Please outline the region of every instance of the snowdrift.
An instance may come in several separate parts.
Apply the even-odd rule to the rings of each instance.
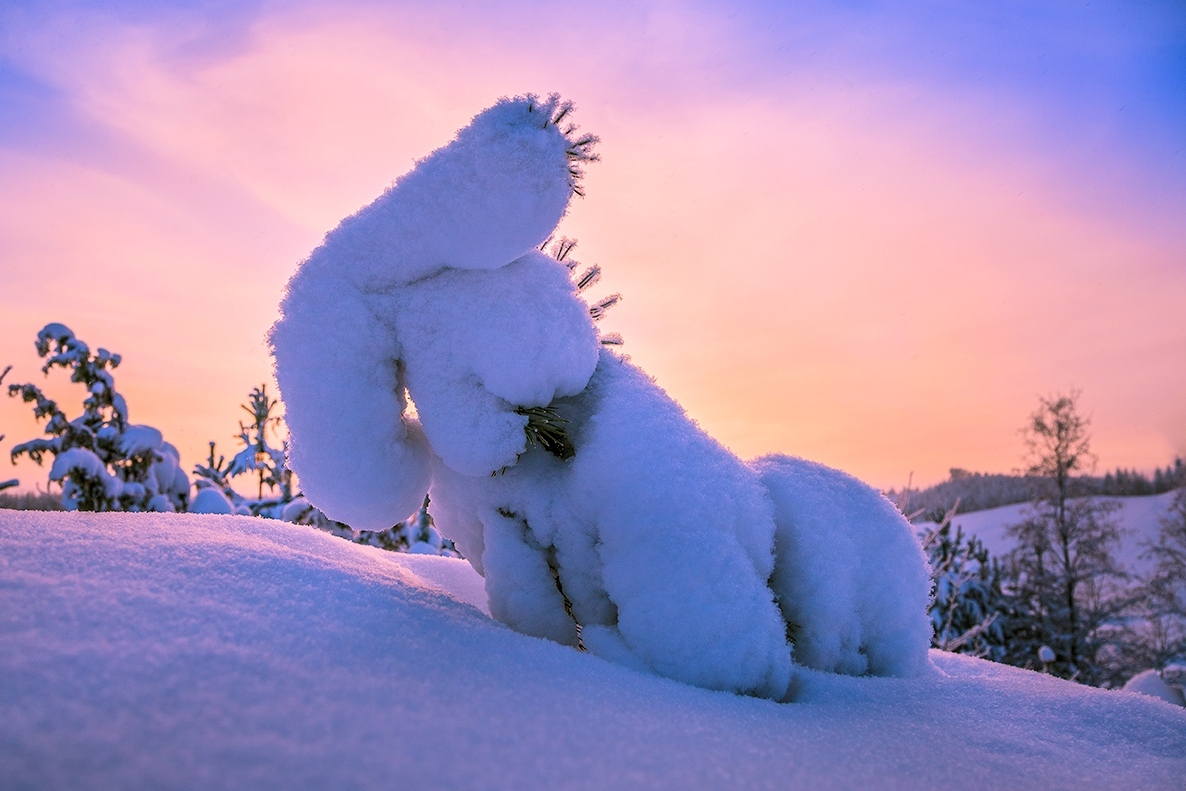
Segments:
[[[277,521],[231,516],[154,514],[68,514],[0,511],[0,786],[6,789],[105,788],[404,788],[408,789],[699,788],[1176,788],[1186,774],[1186,710],[1134,693],[1089,689],[1027,671],[932,652],[935,669],[915,679],[855,678],[801,670],[795,703],[783,704],[689,687],[509,630],[487,617],[482,582],[464,561],[389,553]]]

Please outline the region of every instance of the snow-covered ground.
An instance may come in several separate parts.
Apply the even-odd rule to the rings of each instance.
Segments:
[[[918,679],[855,678],[802,671],[796,702],[784,704],[695,688],[627,669],[559,645],[515,633],[486,617],[482,582],[464,561],[389,553],[279,521],[233,516],[150,514],[72,514],[0,511],[0,786],[7,790],[68,788],[402,788],[675,788],[906,788],[1179,789],[1186,774],[1186,711],[1146,696],[1093,689],[976,659],[932,653],[935,669]]]
[[[1148,569],[1149,563],[1140,557],[1146,545],[1156,542],[1160,528],[1160,522],[1167,514],[1176,492],[1172,491],[1158,495],[1129,497],[1100,498],[1118,503],[1120,507],[1113,515],[1121,528],[1121,544],[1115,556],[1130,571],[1143,571]],[[965,534],[978,536],[994,556],[1000,556],[1014,547],[1016,542],[1006,535],[1008,526],[1021,522],[1026,518],[1028,504],[1017,504],[964,514],[958,514],[953,520],[954,524],[963,527]]]

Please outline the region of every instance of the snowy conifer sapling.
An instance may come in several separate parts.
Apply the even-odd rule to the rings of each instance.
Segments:
[[[279,448],[272,444],[282,419],[273,414],[280,401],[268,395],[266,385],[262,384],[248,393],[248,402],[240,407],[251,416],[251,423],[240,422],[238,436],[244,447],[227,463],[224,456],[216,455],[216,445],[211,441],[208,463],[195,465],[194,472],[202,502],[196,507],[204,511],[214,505],[217,512],[240,512],[260,516],[279,517],[284,507],[294,499],[290,472],[287,466],[282,440]],[[233,489],[232,479],[246,474],[255,474],[257,486],[257,497],[253,499],[245,497]],[[219,491],[226,500],[219,511],[218,498],[210,499],[208,489]],[[269,497],[264,496],[264,487],[268,489]]]
[[[126,401],[116,390],[111,371],[120,364],[121,357],[102,348],[93,352],[63,324],[51,323],[38,332],[36,344],[38,355],[46,361],[41,370],[46,375],[54,366],[71,370],[71,381],[83,385],[87,393],[80,416],[72,420],[33,383],[9,385],[9,395],[33,404],[36,419],[46,418],[45,435],[13,447],[11,454],[13,460],[24,454],[40,465],[46,453],[54,455],[49,480],[62,483],[62,505],[69,510],[185,511],[190,481],[179,466],[179,452],[154,427],[130,424]]]
[[[1007,598],[1001,590],[998,566],[980,540],[974,536],[965,536],[961,527],[952,525],[959,504],[958,500],[955,505],[932,519],[936,526],[919,537],[929,557],[934,585],[934,598],[930,610],[934,630],[933,647],[950,652],[967,654],[999,662],[1004,654],[1006,616],[1009,610]]]
[[[19,485],[19,479],[9,479],[11,480],[0,481],[0,491],[10,488],[13,488]],[[2,384],[3,380],[11,370],[13,366],[9,365],[0,374],[0,384]],[[0,441],[4,440],[5,436],[6,435],[0,434]]]
[[[1164,668],[1173,664],[1186,664],[1186,481],[1175,494],[1167,514],[1163,517],[1157,542],[1148,547],[1146,555],[1156,564],[1150,576],[1141,587],[1141,610],[1145,617],[1144,632],[1138,642],[1139,660],[1145,667]]]
[[[240,407],[251,416],[251,423],[247,425],[240,423],[240,439],[245,447],[231,460],[227,473],[231,478],[249,472],[257,472],[258,480],[257,499],[263,500],[263,490],[266,485],[270,493],[280,488],[280,499],[286,502],[291,499],[290,474],[286,466],[284,450],[271,445],[268,440],[269,431],[275,432],[282,419],[272,414],[279,401],[269,397],[264,384],[249,392],[249,402]]]

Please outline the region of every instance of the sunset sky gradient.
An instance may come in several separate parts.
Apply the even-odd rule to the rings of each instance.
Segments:
[[[186,469],[204,458],[208,439],[230,456],[246,392],[271,376],[264,338],[287,278],[322,236],[501,95],[557,91],[578,103],[577,123],[602,137],[600,155],[561,230],[580,241],[577,258],[604,266],[603,289],[625,295],[605,323],[626,338],[626,350],[711,433],[744,457],[779,450],[839,466],[882,488],[939,481],[951,467],[1007,472],[1021,464],[1019,429],[1042,395],[1081,387],[1102,467],[1154,468],[1186,452],[1186,7],[1181,2],[425,3],[308,2],[16,3],[0,6],[0,366],[15,365],[7,382],[42,381],[32,339],[50,320],[65,323],[87,342],[125,355],[116,377],[136,421],[156,425],[181,451]],[[0,453],[40,432],[27,405],[0,398]],[[47,386],[76,412],[81,398],[59,372]],[[26,463],[0,476],[44,483],[45,473]]]

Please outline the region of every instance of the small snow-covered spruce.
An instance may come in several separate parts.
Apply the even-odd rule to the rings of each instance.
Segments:
[[[38,332],[36,344],[38,355],[46,361],[41,370],[46,376],[54,366],[71,370],[71,381],[83,385],[88,394],[83,403],[83,414],[72,420],[33,383],[9,385],[9,395],[33,404],[36,419],[47,418],[44,437],[12,447],[11,459],[26,455],[39,465],[47,453],[54,457],[48,479],[62,483],[62,505],[69,510],[104,511],[185,511],[190,483],[179,465],[179,452],[154,427],[130,424],[125,400],[116,390],[110,370],[118,366],[122,357],[101,348],[94,353],[63,324],[51,323]]]
[[[195,496],[195,508],[203,512],[226,513],[242,513],[279,519],[285,506],[294,499],[291,471],[287,467],[284,448],[273,445],[283,418],[273,414],[280,401],[269,396],[266,385],[262,384],[248,393],[248,402],[239,406],[251,416],[251,423],[240,422],[238,438],[244,447],[228,462],[220,455],[215,459],[215,442],[210,442],[210,454],[207,464],[194,466],[194,473],[199,491]],[[245,497],[233,488],[232,479],[252,473],[257,477],[257,498]],[[268,489],[268,497],[264,496],[264,487]]]
[[[239,438],[245,446],[231,461],[226,472],[232,478],[250,472],[256,472],[258,476],[257,500],[263,501],[263,490],[266,484],[270,493],[279,489],[279,499],[284,502],[291,500],[291,475],[286,466],[284,450],[268,443],[268,431],[275,433],[282,419],[272,414],[280,400],[268,397],[266,385],[262,384],[249,393],[249,402],[240,407],[252,417],[252,422],[245,426],[241,421]]]
[[[198,464],[193,468],[195,493],[190,505],[190,511],[197,513],[235,513],[244,498],[233,489],[225,456],[218,454],[216,460],[216,442],[209,443],[209,455],[206,464]]]
[[[591,653],[700,687],[785,699],[793,672],[786,620],[799,624],[794,657],[813,669],[906,676],[924,673],[932,629],[926,615],[929,584],[925,557],[908,525],[876,491],[845,474],[785,456],[745,463],[701,430],[655,381],[624,358],[606,350],[569,269],[535,249],[558,226],[573,196],[572,142],[559,127],[541,128],[535,100],[517,96],[489,107],[366,208],[345,219],[301,265],[290,282],[270,338],[293,440],[291,462],[312,502],[326,514],[362,529],[385,529],[391,513],[410,513],[431,488],[436,518],[484,579],[491,617],[525,634],[577,644],[576,615]],[[550,406],[578,426],[574,458],[563,462],[539,449],[527,452],[526,417],[515,409]],[[675,548],[656,564],[650,547]],[[805,554],[794,549],[821,535]]]
[[[959,505],[958,500],[951,508],[927,516],[936,526],[920,535],[923,547],[929,556],[935,597],[929,609],[934,631],[932,646],[941,650],[1000,661],[1005,653],[1006,625],[1010,608],[1008,599],[1001,590],[997,563],[976,536],[965,536],[961,527],[951,524]]]

